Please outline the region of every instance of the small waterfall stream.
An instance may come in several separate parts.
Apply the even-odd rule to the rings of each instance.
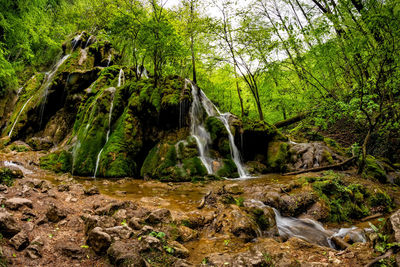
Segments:
[[[30,101],[33,97],[32,95],[25,103],[22,107],[17,116],[14,122],[10,131],[9,132],[8,136],[11,137],[13,131],[15,126],[18,121],[21,114],[25,108],[26,106]]]
[[[188,79],[185,81],[191,85],[192,93],[192,106],[190,111],[191,121],[191,133],[196,140],[200,155],[201,160],[207,169],[209,174],[213,174],[212,163],[213,159],[209,158],[209,147],[211,144],[211,140],[210,135],[204,127],[204,121],[205,115],[210,116],[214,116],[221,120],[228,133],[228,136],[232,158],[237,168],[240,178],[249,178],[250,176],[246,171],[243,165],[240,153],[234,141],[234,137],[231,131],[228,120],[230,115],[229,113],[221,113],[218,109],[205,94],[202,90],[196,88],[196,86]],[[204,114],[204,109],[207,114]]]
[[[105,146],[108,142],[111,129],[111,122],[113,107],[114,98],[116,89],[115,88],[111,88],[113,89],[111,102],[110,107],[109,115],[108,128],[106,135],[106,141],[102,148],[99,152],[97,156],[95,169],[94,173],[93,178],[96,178],[96,176],[98,169],[99,164],[101,156],[102,153]],[[125,78],[124,73],[122,69],[120,69],[117,88],[124,84],[125,82]]]
[[[47,75],[46,81],[45,82],[43,86],[45,87],[44,92],[42,105],[40,111],[40,123],[39,127],[41,127],[42,126],[43,118],[45,107],[47,100],[48,92],[54,77],[56,73],[59,68],[70,56],[70,54],[67,54],[58,61],[54,66],[50,72],[46,73]]]

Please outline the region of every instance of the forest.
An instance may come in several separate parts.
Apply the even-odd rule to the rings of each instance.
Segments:
[[[0,0],[0,266],[204,266],[397,266],[400,262],[400,166],[400,2],[395,0],[16,0]]]

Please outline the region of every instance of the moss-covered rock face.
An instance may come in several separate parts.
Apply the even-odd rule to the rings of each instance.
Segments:
[[[369,189],[360,184],[352,184],[348,185],[343,183],[338,175],[332,172],[327,172],[326,176],[318,178],[308,178],[306,182],[310,183],[313,189],[327,206],[329,211],[328,221],[336,222],[349,221],[352,219],[359,219],[377,212],[390,212],[394,206],[392,199],[385,192],[380,189]]]
[[[52,153],[40,158],[40,166],[41,168],[57,172],[71,172],[72,170],[72,157],[71,153],[68,152],[63,150],[58,152]]]

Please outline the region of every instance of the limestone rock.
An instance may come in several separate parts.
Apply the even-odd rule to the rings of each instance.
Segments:
[[[44,245],[43,241],[42,241],[41,237],[36,237],[26,249],[26,255],[32,259],[36,259],[40,257],[42,257],[41,251]]]
[[[122,266],[129,267],[127,266],[137,267],[146,266],[145,262],[139,253],[138,246],[139,248],[139,241],[135,240],[130,240],[128,241],[117,241],[110,246],[107,251],[108,259],[109,257],[110,262],[116,266]]]
[[[20,208],[25,206],[29,208],[33,208],[32,201],[28,199],[15,197],[15,198],[8,199],[5,203],[5,206],[10,209],[12,210],[16,210]]]
[[[19,251],[25,249],[29,244],[29,239],[27,233],[23,231],[21,231],[12,238],[10,240],[11,245],[17,250]]]
[[[146,219],[145,221],[148,223],[153,224],[163,223],[167,223],[171,221],[171,212],[167,209],[158,209],[153,211],[152,211]]]
[[[52,203],[48,209],[46,213],[46,216],[50,222],[56,223],[67,217],[68,212],[66,210],[62,209],[61,209],[54,204]]]
[[[110,235],[104,232],[102,228],[98,227],[97,227],[90,231],[88,235],[87,244],[98,254],[104,253],[109,247],[111,245],[112,239]]]
[[[15,235],[20,232],[20,228],[17,223],[13,216],[12,218],[11,213],[5,212],[0,212],[0,233],[5,237],[9,238]]]

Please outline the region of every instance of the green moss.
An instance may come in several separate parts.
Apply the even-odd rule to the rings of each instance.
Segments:
[[[207,170],[202,163],[199,157],[194,157],[192,158],[191,158],[183,160],[183,167],[186,173],[186,175],[191,176],[203,176],[207,175]]]
[[[209,117],[208,116],[205,122],[205,126],[210,135],[212,142],[214,142],[218,139],[222,137],[228,138],[228,133],[224,125],[221,121],[221,120],[216,117],[212,116]]]
[[[271,227],[270,223],[268,219],[265,215],[263,210],[258,208],[253,208],[255,209],[251,209],[251,213],[252,213],[254,219],[262,231],[263,230],[267,230]]]
[[[223,162],[223,166],[217,171],[216,175],[222,177],[236,178],[240,176],[239,175],[237,171],[237,167],[233,160],[229,158],[230,159],[224,159]]]
[[[24,152],[32,150],[27,146],[23,145],[11,144],[9,147],[10,150],[18,152]]]
[[[370,155],[367,155],[365,164],[366,163],[363,175],[365,176],[363,177],[375,179],[382,183],[387,183],[388,179],[386,173],[384,169],[380,164],[378,160],[374,159],[376,158]]]
[[[365,186],[358,184],[352,184],[347,186],[341,182],[340,178],[334,176],[328,172],[328,176],[317,178],[307,178],[308,183],[312,183],[312,188],[317,192],[319,196],[327,205],[330,211],[328,220],[334,222],[350,221],[352,219],[359,219],[369,215],[372,207],[384,207],[384,211],[386,212],[390,211],[393,206],[393,202],[389,196],[381,190],[379,190],[373,193],[368,190]]]
[[[4,184],[8,186],[12,186],[13,183],[16,178],[22,178],[22,176],[21,172],[17,172],[5,167],[4,168],[0,168],[0,184]]]
[[[287,169],[286,164],[288,160],[289,156],[289,151],[288,144],[284,142],[274,141],[275,142],[271,142],[268,144],[267,157],[267,166],[270,170],[271,171],[283,172]]]
[[[72,170],[72,154],[68,152],[63,150],[63,151],[54,152],[40,158],[40,166],[41,168],[57,172],[71,172]]]

